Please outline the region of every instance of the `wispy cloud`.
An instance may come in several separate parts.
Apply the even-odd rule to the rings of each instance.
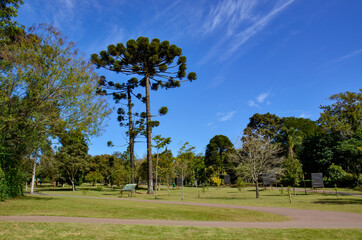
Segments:
[[[249,100],[248,103],[249,106],[252,107],[259,107],[259,105],[254,102],[256,101],[253,100]]]
[[[211,49],[213,49],[199,62],[202,64],[206,62],[215,56],[218,55],[221,60],[229,59],[231,55],[235,54],[249,39],[261,31],[279,14],[286,8],[296,0],[278,1],[269,11],[261,12],[260,9],[265,2],[252,0],[243,1],[233,0],[220,2],[215,8],[211,9],[209,14],[203,26],[204,34],[210,34],[220,29],[224,31],[223,37],[218,40]]]
[[[254,100],[250,100],[248,101],[248,105],[251,107],[260,107],[260,103],[261,104],[265,103],[269,105],[270,104],[272,104],[267,99],[271,94],[270,90],[269,92],[262,93],[257,96]]]
[[[223,122],[226,121],[231,120],[236,113],[236,111],[232,111],[230,112],[225,113],[221,112],[218,112],[217,114],[219,121]]]
[[[302,112],[299,116],[299,118],[310,118],[311,116],[311,114],[310,113]]]
[[[362,49],[357,49],[359,50],[356,50],[348,54],[341,57],[335,59],[330,62],[335,63],[336,63],[344,61],[353,57],[357,55],[362,54]]]
[[[264,102],[266,98],[271,94],[269,93],[261,93],[257,98],[257,102],[262,103]]]

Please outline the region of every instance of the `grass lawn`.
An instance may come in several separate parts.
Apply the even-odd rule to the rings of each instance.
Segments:
[[[144,239],[205,239],[209,240],[230,239],[245,239],[282,240],[291,239],[295,240],[300,239],[317,239],[321,240],[338,239],[345,239],[354,240],[361,239],[362,233],[362,229],[243,229],[221,228],[195,227],[165,226],[148,226],[126,225],[100,224],[70,223],[39,223],[17,222],[0,222],[0,239],[49,239]]]
[[[0,215],[30,215],[53,216],[91,217],[104,218],[142,219],[186,220],[203,221],[237,221],[246,222],[277,221],[285,221],[289,219],[279,215],[240,209],[214,208],[197,206],[177,205],[179,206],[157,203],[149,203],[125,201],[94,199],[59,197],[37,196],[26,196],[20,198],[14,199],[0,203]]]
[[[226,187],[218,189],[213,187],[209,187],[205,190],[186,187],[184,190],[184,202],[194,202],[215,203],[241,205],[258,206],[283,207],[292,208],[316,210],[336,211],[362,213],[362,196],[345,196],[339,195],[337,198],[334,194],[309,193],[306,195],[302,192],[296,192],[296,195],[293,195],[293,202],[289,204],[289,198],[285,188],[283,193],[277,189],[270,190],[270,189],[260,191],[260,199],[255,199],[255,189],[251,186],[240,192],[235,188]],[[102,191],[97,191],[96,188],[84,183],[76,192],[72,192],[69,187],[61,188],[53,188],[44,186],[37,188],[37,191],[44,193],[68,195],[90,196],[99,197],[116,198],[120,197],[119,188],[114,188],[113,190],[109,187],[102,186]],[[181,201],[181,189],[170,189],[170,197],[166,188],[158,192],[158,199],[162,200],[177,201]],[[138,199],[154,199],[154,196],[146,194],[146,189],[139,189],[134,196]],[[128,198],[127,194],[124,194],[123,198]],[[361,193],[355,190],[354,193]],[[325,189],[328,190],[333,191],[333,189]]]

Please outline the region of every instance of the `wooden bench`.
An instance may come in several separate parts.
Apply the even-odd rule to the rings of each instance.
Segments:
[[[130,192],[131,194],[131,198],[132,196],[133,190],[134,190],[137,185],[138,184],[126,184],[122,190],[121,191],[121,198],[123,194],[123,192]]]

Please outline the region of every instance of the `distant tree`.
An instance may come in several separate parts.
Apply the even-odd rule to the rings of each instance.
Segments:
[[[169,144],[171,143],[171,138],[164,138],[160,136],[162,135],[156,135],[153,139],[155,143],[154,147],[157,149],[156,166],[155,171],[156,169],[155,187],[155,198],[157,198],[157,184],[158,176],[159,158],[159,150],[165,147]]]
[[[100,54],[92,54],[92,60],[97,67],[101,67],[111,71],[128,75],[139,75],[144,77],[139,82],[140,86],[145,87],[146,119],[147,152],[148,170],[148,193],[152,195],[153,191],[152,158],[151,134],[154,124],[151,120],[150,99],[150,86],[154,91],[160,87],[168,89],[180,86],[180,82],[186,75],[186,57],[182,55],[182,49],[174,45],[170,45],[168,41],[159,42],[161,41],[155,38],[150,43],[148,37],[140,37],[136,40],[128,40],[125,47],[121,42],[116,45],[109,45],[106,51],[101,51]],[[189,81],[196,80],[196,73],[190,72],[187,77]],[[171,70],[178,67],[177,72]],[[176,62],[174,58],[178,58]]]
[[[195,147],[191,146],[188,142],[185,142],[178,152],[178,155],[176,159],[175,166],[176,173],[180,176],[181,176],[182,189],[182,193],[181,200],[184,200],[184,180],[186,175],[189,174],[190,167],[190,163],[191,163],[194,157],[194,152]]]
[[[270,141],[274,141],[276,136],[278,133],[281,127],[281,119],[277,116],[274,114],[269,113],[263,114],[256,113],[251,117],[249,118],[250,120],[247,126],[244,130],[244,135],[245,137],[250,136],[261,136],[266,139]]]
[[[242,149],[239,149],[233,154],[230,156],[236,161],[240,162],[239,168],[243,174],[244,177],[251,180],[255,184],[256,190],[256,198],[259,198],[259,192],[258,183],[260,178],[263,174],[272,173],[279,174],[281,171],[282,158],[279,155],[281,151],[280,147],[276,144],[271,143],[270,140],[261,137],[257,137],[247,136],[244,140]]]
[[[205,158],[205,163],[206,167],[213,166],[214,170],[216,170],[218,175],[222,174],[227,169],[229,164],[229,160],[228,158],[230,153],[234,152],[234,147],[229,138],[223,135],[216,135],[211,139],[209,143],[206,147]]]
[[[92,186],[95,186],[97,182],[101,182],[104,178],[100,172],[96,171],[90,171],[85,177],[85,181],[93,183],[92,184]]]
[[[295,194],[295,186],[299,186],[300,181],[303,179],[303,173],[302,166],[300,162],[297,158],[292,158],[288,157],[287,159],[286,157],[283,163],[283,168],[281,180],[284,186],[291,186],[293,187],[293,191]]]
[[[319,107],[323,110],[318,121],[323,128],[330,132],[335,132],[340,134],[343,138],[348,139],[354,134],[357,130],[362,128],[362,89],[358,92],[346,92],[332,95],[329,99],[336,102],[330,105],[321,106]]]
[[[75,185],[80,183],[82,177],[86,170],[90,157],[88,154],[88,147],[84,135],[79,131],[74,131],[64,132],[60,138],[60,142],[62,145],[57,153],[56,157],[59,163],[60,170],[67,179],[72,185],[72,190],[75,191]]]
[[[362,166],[362,151],[361,147],[362,129],[362,88],[358,92],[346,92],[333,95],[328,99],[335,101],[332,105],[319,106],[323,110],[318,121],[327,134],[336,135],[341,138],[337,148],[343,155],[344,163],[347,166],[344,168],[353,173],[357,186],[359,183],[359,178]]]
[[[327,172],[328,172],[328,176],[331,181],[332,182],[337,186],[339,181],[346,175],[346,173],[341,166],[337,165],[334,165],[332,162],[332,165],[328,167]]]

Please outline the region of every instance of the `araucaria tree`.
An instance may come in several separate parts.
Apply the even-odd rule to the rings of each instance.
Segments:
[[[258,182],[262,174],[273,173],[278,175],[281,171],[281,167],[282,159],[279,155],[282,149],[276,144],[271,143],[270,140],[265,139],[261,137],[247,136],[244,140],[242,149],[239,149],[233,154],[230,156],[236,161],[240,162],[239,169],[240,167],[243,177],[244,177],[254,182],[256,189],[256,198],[259,198],[259,193]]]
[[[124,126],[128,128],[127,134],[129,138],[129,157],[130,161],[131,183],[135,183],[134,153],[134,146],[136,137],[140,134],[144,132],[144,114],[134,113],[133,108],[134,104],[132,100],[132,96],[134,96],[138,99],[142,99],[142,95],[140,94],[135,95],[134,90],[138,85],[138,78],[131,78],[126,82],[121,84],[106,80],[106,79],[103,75],[98,82],[98,87],[97,94],[102,95],[112,95],[116,103],[118,103],[122,100],[127,100],[127,108],[126,106],[127,114],[124,108],[120,107],[117,111],[118,115],[117,119],[121,125],[119,126]],[[109,142],[108,146],[113,146],[112,142]]]
[[[155,38],[150,42],[147,37],[140,37],[136,40],[128,40],[125,47],[121,42],[116,45],[109,45],[106,51],[102,51],[98,54],[92,54],[92,60],[95,65],[117,73],[122,73],[128,75],[138,75],[143,77],[139,81],[139,85],[145,88],[146,116],[147,157],[148,165],[148,194],[153,193],[152,155],[151,134],[153,125],[150,104],[150,88],[157,91],[159,87],[167,89],[172,88],[179,87],[181,82],[186,76],[186,57],[182,55],[182,49],[174,45],[172,45],[167,41],[160,42],[160,40]],[[187,76],[188,81],[196,80],[196,73],[190,72]]]

